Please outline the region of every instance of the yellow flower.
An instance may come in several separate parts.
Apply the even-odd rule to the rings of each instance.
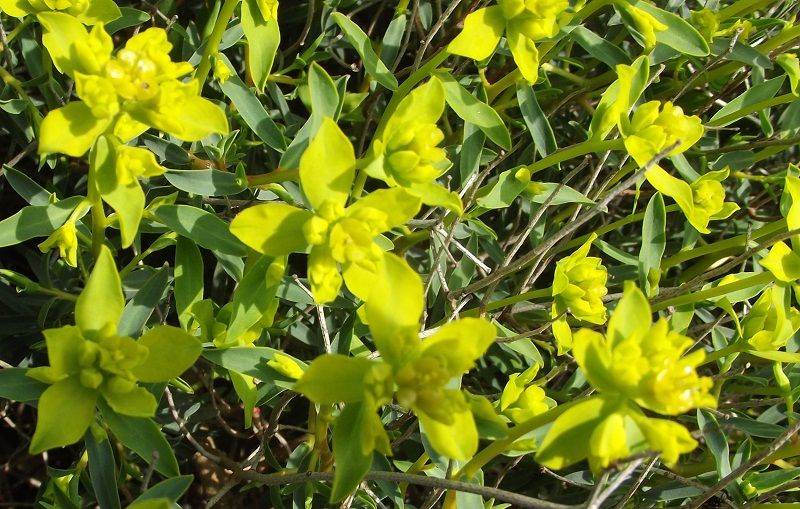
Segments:
[[[69,265],[73,267],[77,267],[77,259],[78,243],[76,231],[76,225],[74,221],[68,220],[65,224],[56,230],[44,241],[38,244],[38,248],[44,253],[54,248],[58,248],[60,257]]]
[[[568,257],[557,262],[554,277],[552,289],[553,300],[552,315],[554,320],[552,327],[558,346],[559,355],[565,353],[572,345],[572,335],[564,313],[568,312],[578,319],[595,324],[603,324],[606,320],[606,309],[602,299],[607,293],[607,269],[603,266],[600,258],[587,256],[592,242],[598,237],[592,234],[588,240],[578,249]]]
[[[650,101],[639,106],[634,112],[629,124],[623,127],[622,131],[626,148],[630,154],[639,165],[645,165],[658,153],[675,143],[681,142],[666,155],[674,155],[684,152],[693,145],[701,138],[704,131],[701,120],[698,116],[686,116],[680,107],[668,102],[662,104],[658,101]]]
[[[82,100],[51,111],[41,123],[39,153],[62,153],[77,157],[84,155],[101,135],[113,133],[125,142],[143,132],[151,126],[187,141],[197,141],[214,132],[221,133],[228,131],[227,116],[217,105],[199,96],[198,82],[183,82],[179,79],[194,69],[188,62],[172,62],[169,53],[172,47],[163,28],[150,28],[131,37],[122,49],[113,54],[113,42],[101,23],[96,25],[89,31],[74,17],[57,11],[40,13],[38,17],[44,29],[42,39],[57,69],[74,78],[78,97]],[[68,131],[72,136],[63,136]]]
[[[632,285],[627,285],[624,296],[611,318],[606,336],[588,329],[582,329],[575,333],[573,350],[575,358],[594,387],[603,392],[620,394],[641,406],[665,415],[676,415],[698,407],[715,405],[715,400],[709,391],[713,384],[710,378],[698,376],[695,369],[705,358],[704,350],[697,350],[684,357],[684,352],[693,344],[693,340],[669,329],[666,320],[661,319],[652,325],[650,307],[642,292]]]
[[[771,286],[764,291],[742,321],[742,336],[753,348],[759,351],[773,351],[782,348],[800,327],[800,312],[784,303],[784,293],[781,289]]]
[[[538,80],[539,57],[535,42],[540,39],[554,37],[558,32],[562,23],[562,15],[569,7],[569,0],[499,0],[498,5],[479,9],[471,13],[465,18],[463,31],[448,45],[448,52],[479,60],[487,59],[498,45],[504,33],[510,51],[523,77],[529,82],[534,83]]]

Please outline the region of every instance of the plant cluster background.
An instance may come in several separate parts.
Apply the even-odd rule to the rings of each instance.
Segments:
[[[800,23],[800,4],[792,0],[197,0],[0,0],[0,415],[0,507],[170,509],[174,507],[510,508],[569,509],[677,507],[800,508],[800,338],[800,167]]]

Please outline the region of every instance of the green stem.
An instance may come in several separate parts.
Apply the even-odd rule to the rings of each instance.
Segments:
[[[680,252],[664,260],[661,265],[662,270],[678,265],[686,261],[706,255],[715,253],[726,254],[728,250],[739,250],[747,244],[748,240],[756,241],[769,236],[781,230],[786,228],[786,220],[782,219],[766,225],[748,235],[744,234],[707,245],[694,248],[690,250]]]
[[[590,140],[565,148],[556,151],[544,158],[531,164],[527,167],[532,175],[542,170],[549,168],[567,160],[591,153],[599,153],[612,150],[624,150],[624,143],[622,139],[614,139],[612,140]]]
[[[764,42],[756,47],[762,53],[767,54],[774,49],[794,40],[800,36],[800,24],[796,24],[792,27],[784,30],[774,37],[768,39]],[[732,76],[736,71],[742,67],[739,62],[732,62],[714,69],[708,73],[705,79],[707,83]]]
[[[266,174],[247,176],[248,187],[255,187],[286,181],[299,181],[299,169],[292,169],[290,170],[277,170]]]
[[[202,87],[211,69],[211,56],[217,52],[229,20],[233,15],[236,7],[240,0],[225,0],[225,1],[216,20],[214,27],[208,39],[204,48],[200,63],[196,69],[194,76],[200,83]]]
[[[119,271],[119,275],[121,279],[124,279],[138,264],[141,261],[151,254],[164,248],[166,246],[160,246],[158,242],[162,239],[167,238],[177,239],[177,234],[173,232],[169,232],[164,234],[147,249],[134,257],[124,268]]]
[[[777,2],[777,0],[739,0],[720,10],[716,16],[719,22],[723,22],[730,18],[735,16],[742,17],[748,14]]]
[[[485,309],[487,311],[491,311],[509,306],[521,302],[546,297],[550,297],[552,294],[552,287],[530,291],[488,303]],[[458,315],[464,317],[478,316],[481,307],[476,307],[465,310]]]
[[[592,232],[596,233],[600,237],[611,231],[615,231],[629,224],[641,221],[645,218],[645,212],[641,212],[639,213],[630,215],[619,220],[598,228]],[[558,252],[569,251],[585,243],[591,234],[587,234],[580,237],[578,237],[566,243],[555,251]],[[681,210],[676,203],[665,207],[665,213],[671,213]]]
[[[706,364],[711,364],[711,363],[728,356],[737,353],[744,351],[745,345],[738,342],[738,341],[732,343],[726,347],[715,350],[707,355],[705,359],[698,366],[702,366]]]
[[[22,22],[16,26],[13,30],[6,35],[6,43],[9,44],[26,28],[33,22],[35,16],[28,16],[23,18]]]
[[[760,101],[730,114],[711,121],[707,123],[707,127],[719,127],[723,126],[748,115],[765,109],[774,106],[795,101],[799,97],[791,93],[787,93],[776,97]]]
[[[521,73],[519,69],[515,69],[497,81],[486,87],[487,100],[490,105],[497,96],[510,87],[515,85],[522,77]]]
[[[0,79],[7,85],[14,89],[20,97],[24,101],[29,112],[36,131],[38,132],[42,119],[41,114],[27,94],[24,89],[21,82],[4,68],[0,67]]]
[[[97,187],[97,170],[94,163],[95,160],[94,153],[98,144],[95,143],[90,152],[90,165],[88,177],[87,192],[87,200],[91,205],[92,231],[92,252],[95,259],[99,257],[103,245],[105,241],[105,229],[108,223],[105,213],[102,198]]]
[[[653,311],[659,311],[667,308],[667,307],[684,305],[723,296],[733,292],[756,286],[765,285],[774,281],[774,276],[769,272],[765,272],[756,274],[737,281],[684,295],[677,296],[651,305]]]
[[[505,438],[497,440],[479,452],[458,471],[453,477],[453,479],[465,478],[470,479],[474,476],[476,472],[490,461],[507,450],[514,442],[526,434],[551,422],[578,403],[586,400],[582,398],[555,407],[541,414],[535,416],[521,423],[510,430]]]
[[[62,300],[73,301],[77,301],[77,296],[54,288],[45,287],[19,274],[9,270],[4,269],[0,269],[0,277],[4,278],[11,282],[16,286],[24,291],[30,291],[36,293],[53,296]]]

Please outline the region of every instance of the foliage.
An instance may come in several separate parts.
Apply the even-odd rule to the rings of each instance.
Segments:
[[[800,171],[797,166],[800,119],[797,2],[786,0],[715,0],[704,3],[642,0],[320,1],[232,0],[202,1],[0,0],[2,137],[8,149],[0,183],[5,200],[0,228],[0,391],[3,468],[0,505],[47,507],[169,508],[178,506],[367,507],[638,507],[798,507],[800,481],[797,400],[800,381]]]

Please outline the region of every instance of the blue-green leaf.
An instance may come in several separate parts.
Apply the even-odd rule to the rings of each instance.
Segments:
[[[227,223],[213,214],[196,207],[185,205],[163,205],[152,211],[157,220],[181,235],[188,237],[200,246],[235,256],[243,256],[247,254],[247,248],[229,230]]]

